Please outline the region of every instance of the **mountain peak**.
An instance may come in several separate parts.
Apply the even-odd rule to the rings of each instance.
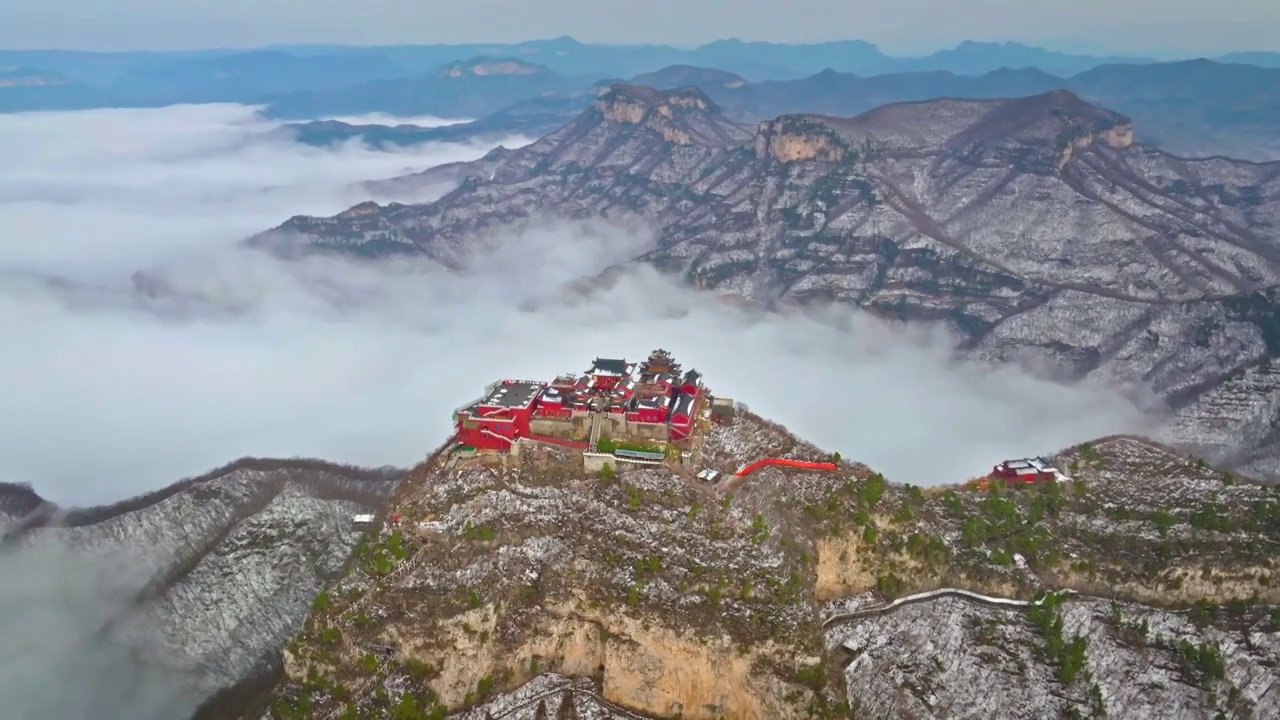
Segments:
[[[988,101],[992,111],[985,117],[987,125],[998,124],[999,120],[1013,121],[1017,124],[1031,124],[1049,122],[1067,129],[1079,126],[1098,129],[1131,124],[1130,119],[1122,114],[1100,107],[1084,100],[1070,90],[1059,88],[1041,93],[1022,97]]]
[[[698,144],[699,127],[725,123],[719,107],[702,90],[691,86],[668,90],[659,90],[641,85],[617,83],[594,101],[592,108],[605,122],[647,126],[661,134],[664,140],[679,145]]]
[[[645,85],[630,83],[616,83],[597,100],[604,103],[631,102],[642,105],[649,109],[662,112],[662,108],[680,108],[720,115],[720,107],[696,86],[685,86],[673,89],[661,90]]]
[[[1056,90],[1031,96],[1000,100],[945,99],[889,104],[847,119],[814,115],[788,115],[760,124],[755,143],[757,157],[771,156],[781,162],[816,160],[837,163],[872,146],[879,151],[919,151],[938,148],[973,159],[992,153],[1021,158],[1018,164],[1028,172],[1053,173],[1061,171],[1076,151],[1096,142],[1117,149],[1132,144],[1132,123],[1126,116],[1090,104],[1067,90]]]
[[[14,483],[0,482],[0,519],[11,518],[20,518],[30,514],[47,503],[38,495],[29,483]]]
[[[1009,140],[1024,143],[1036,141],[1051,141],[1063,152],[1060,167],[1066,163],[1074,149],[1085,147],[1095,142],[1117,148],[1127,147],[1133,142],[1132,121],[1122,114],[1093,105],[1067,89],[1056,89],[1045,93],[1004,101],[985,117],[979,128],[988,137],[1003,133]]]
[[[689,86],[709,87],[717,86],[729,89],[739,88],[746,85],[746,80],[738,74],[712,68],[679,64],[668,66],[656,71],[635,76],[628,84],[641,85],[656,88],[669,88]]]

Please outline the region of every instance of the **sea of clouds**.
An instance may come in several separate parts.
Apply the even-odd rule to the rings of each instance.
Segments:
[[[372,150],[355,141],[324,150],[295,144],[249,108],[234,104],[0,116],[0,308],[0,374],[5,384],[0,411],[0,480],[31,482],[44,497],[63,504],[109,503],[246,456],[311,456],[366,465],[411,465],[449,436],[450,412],[500,377],[542,378],[583,369],[595,356],[639,357],[660,346],[705,374],[708,384],[819,444],[880,469],[893,479],[923,484],[960,482],[1008,456],[1045,453],[1094,436],[1143,428],[1144,416],[1112,388],[1059,385],[1014,368],[993,369],[954,361],[950,336],[928,329],[898,330],[845,308],[807,315],[766,314],[727,304],[646,271],[631,272],[608,290],[565,295],[561,285],[635,256],[652,238],[597,225],[557,224],[517,233],[494,233],[462,272],[402,259],[377,264],[332,258],[285,262],[237,247],[241,240],[298,214],[332,214],[373,196],[360,183],[481,156],[491,146],[427,145],[392,153]],[[162,279],[176,294],[146,299],[135,292],[131,277],[140,270]],[[423,190],[422,202],[449,190]]]
[[[542,378],[582,369],[596,356],[640,357],[661,346],[704,373],[710,386],[830,449],[871,464],[898,480],[930,484],[960,481],[1008,455],[1045,452],[1102,434],[1141,428],[1144,416],[1110,388],[1054,384],[1023,371],[955,362],[950,336],[927,328],[896,329],[847,309],[787,315],[756,312],[685,288],[644,268],[588,292],[565,292],[565,286],[644,252],[653,238],[598,224],[561,223],[481,238],[466,267],[450,271],[422,259],[367,262],[331,257],[286,262],[240,247],[241,240],[298,214],[331,214],[373,197],[364,183],[483,155],[489,146],[436,145],[380,153],[353,141],[327,150],[301,146],[246,106],[210,105],[0,116],[0,306],[0,481],[31,482],[44,497],[67,506],[105,503],[155,489],[243,456],[310,456],[365,465],[412,465],[449,436],[451,411],[498,377]],[[104,557],[50,540],[0,557],[0,716],[17,718],[88,717],[155,720],[186,716],[204,697],[198,679],[145,656],[146,639],[108,631],[150,576],[129,557]],[[139,271],[166,292],[142,294],[134,283]],[[416,190],[428,202],[449,187]]]

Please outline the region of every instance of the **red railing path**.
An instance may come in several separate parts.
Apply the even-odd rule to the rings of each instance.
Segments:
[[[835,463],[806,461],[783,458],[764,458],[743,466],[734,474],[738,477],[742,477],[756,470],[766,466],[782,466],[802,469],[825,470],[832,471],[838,469]]]

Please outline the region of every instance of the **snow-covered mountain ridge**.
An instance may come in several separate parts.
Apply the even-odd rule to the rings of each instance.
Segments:
[[[4,534],[1,562],[12,565],[14,586],[5,589],[9,647],[25,634],[46,635],[44,607],[75,606],[49,618],[59,635],[71,636],[67,644],[39,641],[20,661],[72,678],[88,656],[102,656],[106,667],[52,698],[33,687],[30,707],[7,708],[15,718],[84,716],[160,720],[186,716],[199,707],[205,717],[224,717],[225,703],[242,703],[242,693],[269,683],[278,670],[281,644],[300,628],[316,594],[341,575],[350,553],[367,529],[353,525],[352,514],[381,511],[391,497],[404,471],[366,470],[317,461],[245,459],[156,492],[106,507],[65,510],[42,501],[29,487],[0,485],[0,530]],[[144,699],[153,679],[167,700],[152,709]],[[118,672],[132,680],[112,680]],[[137,667],[127,674],[121,666]]]
[[[1035,362],[1074,376],[1092,375],[1153,390],[1172,410],[1159,436],[1225,465],[1280,479],[1280,377],[1271,368],[1280,348],[1276,288],[1280,281],[1280,165],[1217,158],[1187,160],[1133,142],[1130,120],[1061,91],[1005,100],[936,100],[888,105],[850,119],[791,114],[750,128],[730,122],[707,96],[693,87],[663,92],[632,85],[616,85],[575,121],[525,148],[497,150],[477,162],[447,166],[390,183],[404,185],[456,178],[462,185],[435,202],[420,205],[363,203],[331,218],[297,217],[251,241],[257,245],[376,255],[418,252],[448,264],[463,262],[474,237],[552,216],[642,223],[657,230],[658,247],[639,259],[718,293],[738,295],[758,305],[848,303],[886,318],[947,323],[961,335],[966,353],[994,362]]]

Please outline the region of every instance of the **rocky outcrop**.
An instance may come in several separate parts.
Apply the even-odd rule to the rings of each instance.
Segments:
[[[643,124],[655,131],[663,141],[680,146],[693,145],[706,116],[719,117],[719,109],[702,91],[691,87],[662,92],[641,86],[618,84],[594,101],[592,108],[606,122],[638,125]]]
[[[1048,94],[1052,104],[1048,111],[1063,127],[1058,133],[1058,144],[1065,146],[1058,164],[1058,171],[1065,169],[1075,153],[1097,144],[1114,149],[1125,149],[1133,144],[1133,124],[1127,117],[1114,113],[1106,112],[1085,103],[1072,93],[1062,90]]]
[[[846,156],[848,148],[837,133],[819,120],[803,116],[782,117],[775,121],[761,123],[753,141],[753,149],[758,159],[770,158],[783,163],[809,161],[834,163],[842,161]]]
[[[1109,147],[1119,149],[1126,148],[1133,144],[1133,127],[1131,123],[1124,123],[1119,125],[1106,129],[1095,135],[1091,136],[1089,141],[1084,144],[1089,144],[1094,140],[1101,142]]]
[[[652,716],[707,720],[725,717],[762,720],[804,717],[793,704],[781,702],[788,687],[754,670],[756,663],[790,659],[787,648],[768,643],[744,648],[728,637],[710,639],[623,611],[592,610],[581,596],[573,602],[544,607],[521,644],[512,646],[479,640],[500,633],[499,613],[493,604],[464,613],[436,627],[441,638],[451,641],[453,649],[439,668],[439,675],[428,683],[442,704],[455,708],[473,702],[478,677],[506,677],[506,685],[521,687],[546,671],[568,676],[600,678],[599,698]],[[439,660],[439,642],[422,643],[420,629],[411,625],[389,625],[385,635],[406,659],[429,663]],[[305,677],[308,668],[294,662],[289,669],[294,677]],[[537,658],[537,667],[511,662],[512,658]]]
[[[829,601],[870,591],[875,587],[876,577],[864,561],[861,536],[857,534],[842,534],[820,539],[815,546],[816,561],[815,598],[820,601]]]
[[[1132,125],[1128,123],[1105,129],[1098,133],[1087,133],[1083,135],[1070,138],[1063,149],[1057,165],[1058,172],[1064,171],[1077,151],[1089,148],[1096,142],[1111,148],[1121,149],[1129,147],[1133,142],[1133,132]]]
[[[0,483],[0,520],[7,524],[32,514],[48,504],[36,493],[32,486],[25,484]]]

